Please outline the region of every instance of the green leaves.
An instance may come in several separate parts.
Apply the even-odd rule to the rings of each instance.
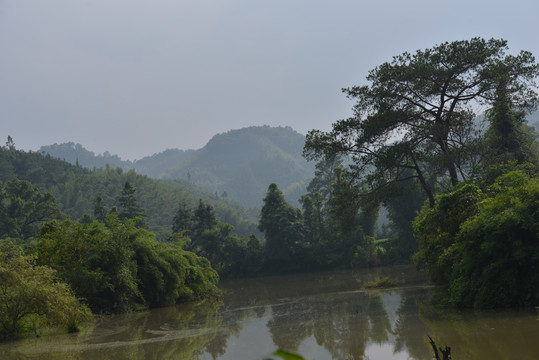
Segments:
[[[180,245],[173,243],[160,243],[155,240],[154,234],[136,226],[135,220],[121,222],[115,215],[109,215],[107,225],[95,221],[90,224],[81,224],[68,220],[61,223],[55,222],[47,223],[42,229],[38,238],[37,250],[39,262],[55,268],[66,281],[71,284],[77,295],[84,298],[93,310],[103,312],[121,312],[132,309],[140,305],[159,306],[170,305],[182,300],[198,299],[218,293],[215,284],[219,278],[207,260],[181,249]]]
[[[414,261],[418,267],[426,269],[434,282],[444,283],[449,281],[453,264],[456,260],[454,250],[461,224],[477,212],[477,204],[485,197],[476,185],[466,184],[447,194],[440,195],[434,207],[430,208],[424,208],[414,221],[414,232],[419,241],[419,251],[414,256]]]
[[[150,233],[143,231],[133,240],[134,259],[137,264],[137,278],[143,298],[150,307],[166,306],[175,304],[181,300],[191,300],[209,297],[217,294],[216,284],[218,280],[217,274],[211,267],[207,260],[182,249],[179,244],[157,242]]]
[[[115,312],[128,310],[139,295],[136,278],[136,264],[131,260],[133,253],[130,242],[129,235],[125,230],[125,226],[118,221],[110,221],[108,227],[101,223],[79,224],[70,220],[66,220],[60,223],[56,222],[48,223],[42,228],[38,237],[37,250],[39,262],[55,268],[60,274],[73,288],[79,296],[85,299],[93,310],[111,312]]]
[[[455,267],[455,275],[474,285],[465,298],[461,292],[454,291],[451,295],[452,301],[465,306],[488,307],[538,305],[539,298],[536,290],[539,286],[539,263],[536,256],[539,252],[539,243],[537,237],[539,233],[539,183],[536,178],[529,178],[522,172],[510,172],[498,178],[489,193],[493,196],[479,204],[479,213],[462,224],[459,237],[462,242],[462,262]],[[505,289],[498,295],[495,289]]]
[[[49,267],[37,265],[33,257],[23,255],[21,249],[7,242],[2,242],[0,248],[0,339],[4,339],[16,337],[27,331],[35,325],[58,325],[67,326],[69,322],[76,323],[79,317],[88,311],[81,306],[68,285],[58,280],[56,272]]]
[[[140,206],[135,196],[136,188],[128,181],[124,184],[124,188],[120,197],[119,200],[120,209],[119,218],[124,220],[129,219],[133,219],[138,218],[137,222],[138,222],[141,227],[145,227],[143,219],[145,217],[144,210]]]
[[[272,260],[276,267],[284,267],[291,266],[294,253],[303,239],[303,232],[301,218],[301,212],[287,203],[277,184],[273,183],[269,185],[261,212],[259,227],[260,231],[264,232],[266,241],[265,247],[267,257]]]
[[[539,232],[539,183],[536,177],[529,177],[521,171],[512,171],[499,177],[484,193],[472,185],[467,185],[440,197],[435,207],[423,210],[414,223],[415,231],[420,240],[420,251],[414,256],[417,265],[426,269],[434,280],[449,285],[449,299],[458,306],[486,308],[499,307],[527,306],[539,304],[539,296],[537,292],[539,285],[539,244],[537,236]]]
[[[17,179],[13,179],[3,186],[0,182],[0,238],[8,237],[19,238],[26,240],[34,236],[41,225],[45,222],[62,216],[53,196],[49,193],[43,194],[35,187],[30,182]]]

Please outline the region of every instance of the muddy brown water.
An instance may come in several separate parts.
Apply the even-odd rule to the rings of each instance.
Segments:
[[[539,359],[539,313],[533,309],[494,311],[460,311],[441,309],[436,305],[436,288],[428,285],[422,275],[409,266],[393,267],[353,271],[308,274],[224,281],[220,285],[224,293],[222,302],[180,305],[143,312],[102,317],[87,325],[79,334],[45,333],[39,338],[30,338],[12,342],[0,343],[0,359],[82,359],[86,360],[109,359],[262,359],[280,347],[299,353],[308,359],[433,359],[426,335],[430,335],[441,345],[451,345],[453,359]],[[397,280],[399,284],[396,288],[364,291],[361,283],[385,276]]]

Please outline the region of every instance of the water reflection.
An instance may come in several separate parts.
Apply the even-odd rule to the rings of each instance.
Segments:
[[[406,352],[411,359],[432,359],[431,349],[426,345],[425,336],[429,334],[433,336],[431,329],[422,321],[420,317],[418,303],[430,304],[428,293],[416,290],[417,291],[404,291],[400,293],[401,295],[400,303],[396,311],[396,316],[395,324],[393,328],[395,333],[394,351],[398,353],[401,352]],[[444,339],[444,336],[440,337],[435,337],[435,339]]]
[[[442,311],[433,306],[431,300],[432,289],[423,285],[425,281],[408,266],[369,271],[313,274],[231,281],[223,283],[224,299],[222,303],[193,304],[103,318],[76,335],[57,335],[0,344],[1,359],[172,359],[259,359],[279,348],[297,351],[309,359],[432,359],[430,349],[425,337],[428,333],[443,344],[452,346],[454,359],[516,358],[533,359],[538,352],[539,321],[534,311],[504,312]],[[363,291],[360,282],[387,275],[400,279],[404,286],[388,291]]]
[[[455,350],[453,358],[468,359],[537,359],[539,351],[539,320],[536,312],[523,310],[517,311],[483,311],[479,312],[469,311],[449,311],[441,312],[431,308],[424,308],[420,314],[422,319],[432,330],[432,335],[441,337],[443,333],[444,340],[449,344],[458,344]]]

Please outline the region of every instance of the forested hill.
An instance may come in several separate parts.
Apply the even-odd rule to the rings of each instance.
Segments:
[[[171,230],[172,222],[180,201],[195,209],[200,198],[213,206],[218,219],[234,226],[238,234],[245,235],[258,232],[256,226],[258,219],[258,213],[230,200],[216,198],[214,194],[184,180],[176,180],[173,184],[138,174],[134,171],[124,171],[120,167],[89,170],[37,152],[26,152],[0,146],[0,182],[6,182],[15,178],[29,181],[40,190],[51,192],[55,198],[62,212],[74,219],[80,219],[86,216],[93,216],[95,199],[102,196],[104,208],[118,207],[118,201],[127,180],[136,188],[136,197],[146,216],[146,222],[150,230],[154,231],[163,240]]]
[[[274,182],[278,184],[289,202],[296,204],[314,174],[314,164],[308,162],[301,156],[305,138],[290,127],[275,127],[264,126],[239,129],[216,135],[200,150],[185,150],[171,149],[132,162],[121,160],[118,156],[109,154],[96,155],[79,144],[70,143],[42,146],[40,151],[50,155],[87,168],[99,167],[104,169],[108,163],[112,167],[121,167],[125,170],[133,169],[138,173],[147,175],[153,178],[174,180],[181,179],[206,189],[220,197],[226,197],[240,202],[250,207],[260,207],[269,184]]]
[[[80,144],[72,142],[42,146],[39,152],[51,155],[52,157],[64,160],[74,165],[78,164],[84,168],[93,169],[93,168],[120,167],[124,170],[129,170],[134,169],[137,173],[147,175],[153,178],[162,178],[166,176],[166,173],[171,164],[178,164],[183,162],[195,153],[195,150],[190,150],[168,149],[160,153],[134,161],[124,160],[117,155],[113,155],[108,152],[96,155],[95,153],[85,148]]]
[[[295,204],[304,191],[307,183],[314,177],[314,165],[307,162],[302,156],[302,151],[305,137],[288,127],[280,128],[265,127],[251,127],[232,131],[214,136],[207,145],[195,153],[189,160],[170,170],[168,177],[188,179],[198,185],[216,191],[220,194],[224,194],[249,206],[259,207],[270,183],[278,183],[288,201]]]

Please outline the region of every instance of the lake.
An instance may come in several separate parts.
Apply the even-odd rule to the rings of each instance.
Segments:
[[[89,324],[78,334],[45,334],[41,337],[0,344],[0,359],[160,359],[261,359],[280,348],[296,351],[308,359],[432,359],[433,355],[426,336],[430,335],[440,346],[451,345],[453,359],[537,359],[539,355],[539,313],[534,310],[475,311],[471,310],[461,311],[442,309],[436,306],[436,288],[428,285],[422,275],[416,272],[412,266],[393,267],[337,272],[294,275],[223,281],[220,285],[223,291],[223,302],[180,305],[143,312],[101,317]],[[399,281],[399,287],[385,290],[364,290],[361,283],[386,276]]]

